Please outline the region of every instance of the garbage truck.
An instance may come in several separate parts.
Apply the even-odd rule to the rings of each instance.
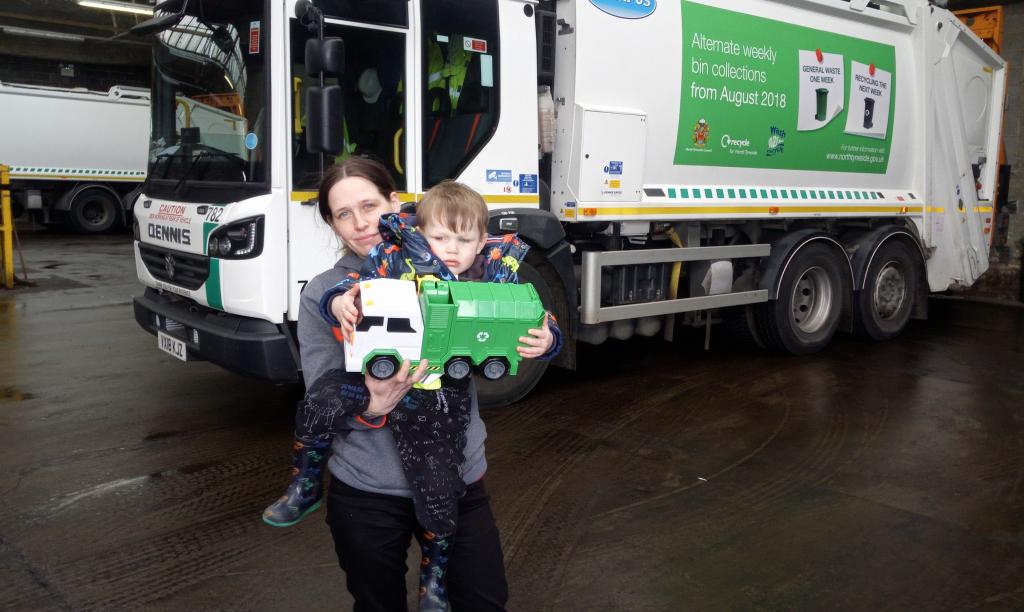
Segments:
[[[133,201],[146,177],[150,114],[148,89],[116,85],[104,93],[80,88],[62,88],[0,83],[0,163],[9,165],[13,203],[17,213],[26,211],[43,224],[63,224],[83,233],[102,233],[127,223]]]
[[[520,337],[527,336],[529,330],[545,324],[545,310],[533,285],[425,280],[418,284],[414,280],[377,279],[360,282],[362,316],[351,337],[345,339],[345,366],[347,371],[368,373],[378,379],[388,379],[397,372],[403,359],[414,364],[425,358],[428,363],[424,383],[429,386],[442,375],[458,380],[465,379],[475,368],[487,380],[498,380],[507,375],[516,376],[522,358],[517,351]]]
[[[928,293],[969,286],[985,272],[988,262],[1007,65],[949,12],[922,0],[557,0],[385,0],[355,4],[339,0],[167,1],[135,32],[153,37],[153,152],[173,162],[150,176],[135,207],[137,270],[145,290],[133,300],[137,323],[162,339],[157,346],[184,360],[206,359],[233,371],[279,382],[297,381],[302,373],[295,331],[302,287],[339,257],[339,241],[315,213],[317,179],[324,166],[354,154],[374,155],[387,165],[408,205],[441,180],[456,179],[481,192],[490,209],[491,232],[516,232],[533,247],[518,273],[557,317],[567,338],[555,365],[574,368],[577,345],[641,335],[671,338],[675,328],[723,322],[768,349],[794,355],[820,351],[840,329],[881,341],[899,335],[911,318],[927,316]],[[199,92],[237,95],[247,158],[213,144],[204,130],[183,130],[172,100]],[[483,402],[512,403],[530,391],[548,364],[529,361],[514,376],[479,385]]]

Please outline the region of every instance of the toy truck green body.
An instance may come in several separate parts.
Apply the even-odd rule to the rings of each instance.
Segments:
[[[433,281],[424,281],[420,288],[420,302],[424,326],[422,357],[428,359],[431,368],[444,367],[456,358],[468,359],[474,365],[484,369],[484,375],[490,378],[499,371],[492,368],[488,376],[488,364],[503,359],[507,364],[508,374],[516,375],[521,358],[516,350],[519,345],[519,337],[527,335],[527,330],[541,327],[544,323],[545,311],[535,288],[530,284],[511,284]]]

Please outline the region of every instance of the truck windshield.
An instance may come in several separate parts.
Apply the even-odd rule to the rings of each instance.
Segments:
[[[268,85],[267,81],[269,25],[266,20],[266,3],[249,0],[220,0],[215,2],[190,2],[188,12],[178,24],[158,34],[154,43],[152,121],[147,194],[172,199],[198,199],[212,202],[236,200],[268,191]]]

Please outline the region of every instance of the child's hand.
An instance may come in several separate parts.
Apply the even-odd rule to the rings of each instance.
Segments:
[[[527,359],[537,358],[546,353],[550,350],[554,340],[554,337],[548,325],[548,314],[546,314],[541,328],[532,329],[528,330],[529,336],[520,337],[518,341],[528,346],[522,346],[516,348],[520,356]]]
[[[341,325],[342,334],[346,339],[350,338],[354,333],[355,327],[361,318],[361,302],[359,298],[360,285],[356,284],[347,292],[338,296],[331,300],[331,312]]]

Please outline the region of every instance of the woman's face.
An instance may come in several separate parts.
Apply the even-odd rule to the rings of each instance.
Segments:
[[[396,193],[390,194],[390,198],[385,198],[373,183],[361,177],[347,177],[335,184],[328,192],[328,202],[332,218],[331,227],[350,251],[361,257],[366,257],[373,246],[381,242],[378,222],[381,215],[400,211],[400,202]]]

